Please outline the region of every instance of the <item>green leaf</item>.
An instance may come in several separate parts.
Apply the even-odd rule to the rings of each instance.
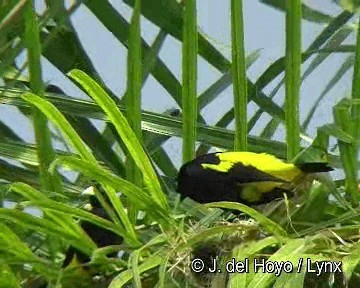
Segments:
[[[278,251],[268,258],[268,261],[274,261],[278,262],[283,261],[287,261],[291,262],[293,267],[296,269],[300,258],[305,257],[303,252],[306,248],[306,239],[291,239],[293,240],[288,240],[288,242],[278,250]],[[249,282],[249,287],[268,287],[275,279],[275,273],[256,273],[254,277],[250,283]],[[283,270],[282,273],[286,273]]]
[[[82,229],[80,229],[78,225],[74,222],[72,218],[66,214],[61,213],[57,213],[56,209],[55,207],[54,211],[44,211],[47,220],[55,221],[57,227],[61,227],[67,234],[76,235],[82,235]],[[10,191],[18,194],[22,196],[26,199],[28,199],[32,202],[40,201],[45,202],[50,202],[50,203],[54,202],[41,192],[26,184],[18,182],[16,182],[10,185]],[[84,237],[78,246],[90,247],[94,245],[92,241],[88,238]],[[65,204],[57,203],[55,201],[55,206],[59,205],[63,205]],[[73,207],[68,208],[72,209]]]
[[[62,184],[59,176],[57,172],[50,174],[48,171],[48,167],[54,159],[55,155],[52,145],[50,131],[48,126],[46,117],[37,109],[33,109],[32,113],[34,126],[36,143],[38,148],[37,152],[40,164],[39,166],[40,180],[41,185],[43,186],[45,191],[53,191],[62,192]],[[25,33],[24,38],[28,54],[30,86],[31,90],[43,97],[44,95],[44,86],[42,80],[42,72],[40,60],[41,54],[41,46],[39,36],[39,29],[33,4],[33,1],[29,1],[26,6],[24,11],[25,21]]]
[[[347,193],[351,198],[352,205],[357,206],[360,200],[359,189],[357,181],[357,151],[357,144],[355,141],[355,145],[344,142],[338,139],[338,143],[340,152],[340,157],[342,161],[346,177],[345,181]],[[351,134],[356,140],[356,133],[354,129],[354,125],[357,126],[358,122],[353,121],[352,117],[351,112],[352,105],[359,105],[359,103],[356,103],[353,98],[352,101],[348,99],[342,99],[338,104],[334,106],[333,111],[335,123],[338,127],[346,133]]]
[[[281,239],[282,237],[286,237],[287,235],[286,231],[279,225],[269,219],[261,213],[260,213],[252,208],[240,203],[230,202],[215,202],[217,203],[205,204],[206,207],[212,207],[228,209],[241,211],[242,212],[250,216],[260,223],[263,227],[266,230],[270,233],[275,235]]]
[[[302,12],[301,7],[301,0],[293,0],[286,3],[287,12],[286,15],[286,44],[285,67],[285,119],[286,129],[287,157],[288,161],[290,161],[300,152],[300,117],[299,113],[300,85],[300,73],[302,60],[301,49],[301,16]]]
[[[248,132],[247,121],[247,106],[248,102],[247,95],[247,83],[245,63],[244,32],[242,1],[238,0],[231,0],[231,22],[232,42],[232,65],[233,87],[234,110],[235,122],[235,133],[234,150],[247,151],[247,136]]]
[[[181,136],[181,121],[177,118],[150,112],[143,112],[142,119],[142,129],[157,134],[171,136]],[[109,121],[103,112],[99,110],[96,104],[90,101],[72,99],[60,97],[47,97],[64,113],[68,113],[72,115],[86,115],[86,117]],[[234,132],[227,129],[202,124],[198,124],[198,141],[213,146],[229,150],[233,150]],[[286,158],[285,154],[286,148],[285,144],[279,141],[271,140],[266,138],[249,135],[249,151],[258,152],[266,151],[282,159]],[[21,90],[4,91],[0,89],[0,103],[5,103],[13,105],[18,105],[22,107],[30,107],[17,95],[21,94]],[[338,166],[339,160],[337,156],[331,155],[332,161]],[[118,108],[124,110],[120,105]],[[30,147],[28,144],[24,146]],[[24,151],[30,152],[25,149]],[[23,144],[19,146],[23,147]],[[10,152],[12,148],[8,150]]]
[[[73,147],[83,158],[96,163],[96,160],[92,153],[89,151],[85,144],[68,122],[64,116],[58,109],[49,102],[34,94],[30,93],[26,93],[22,98],[35,106],[41,110],[60,130],[63,134],[67,140]]]
[[[345,256],[342,260],[342,266],[343,272],[348,280],[349,279],[350,279],[355,269],[358,265],[360,261],[360,247],[359,243],[354,243],[351,248],[349,252],[349,255]]]
[[[71,242],[71,241],[75,242],[78,240],[78,236],[72,233],[70,233],[58,225],[54,225],[54,222],[46,219],[42,219],[23,212],[17,210],[11,209],[0,208],[0,218],[16,225],[19,225],[23,227],[31,230],[40,232],[57,237],[60,235],[64,239]],[[92,248],[90,245],[81,248],[84,250]]]
[[[138,268],[139,274],[141,274],[154,268],[158,267],[162,263],[163,259],[162,257],[155,255],[152,256],[147,258]],[[133,278],[133,275],[131,270],[127,270],[123,272],[122,272],[115,277],[111,282],[109,286],[109,288],[118,288],[122,287],[127,283]]]
[[[18,279],[17,278],[9,266],[2,264],[4,265],[0,265],[0,288],[20,288],[20,280]]]
[[[11,275],[10,270],[3,268],[8,268],[2,263],[16,264],[27,264],[31,263],[33,269],[38,272],[49,277],[55,278],[57,274],[56,268],[52,264],[42,259],[38,256],[33,253],[27,245],[27,243],[23,242],[9,227],[1,223],[0,224],[0,228],[2,232],[0,235],[0,252],[2,265],[0,267],[4,269],[0,271],[0,280],[4,275],[4,274],[8,276],[7,280],[10,280],[14,285],[15,279]],[[7,282],[0,281],[0,286],[5,288],[5,286],[1,286]],[[15,287],[21,287],[19,286],[12,286]]]
[[[129,200],[141,210],[143,210],[153,217],[153,219],[165,225],[170,222],[169,216],[166,210],[165,210],[152,198],[144,191],[138,187],[127,181],[112,174],[108,171],[97,166],[92,163],[73,157],[63,156],[65,157],[59,157],[54,163],[54,165],[61,165],[66,168],[78,171],[87,176],[98,181],[104,185],[108,185],[117,191],[120,191],[126,195]]]
[[[108,117],[110,122],[114,125],[120,137],[123,141],[126,147],[133,158],[136,164],[141,170],[143,174],[146,186],[148,187],[150,193],[156,202],[164,209],[168,210],[168,205],[165,197],[161,189],[159,182],[151,164],[145,152],[139,142],[136,136],[129,126],[128,122],[114,102],[98,84],[83,72],[78,70],[74,70],[68,75],[80,84],[99,105],[104,111]]]
[[[304,282],[306,273],[305,272],[297,273],[298,272],[295,272],[291,273],[282,273],[276,281],[273,287],[276,288],[303,288],[304,286]]]
[[[190,0],[185,2],[183,18],[184,23],[183,27],[182,48],[182,114],[183,125],[182,127],[183,151],[182,149],[183,157],[183,163],[187,162],[193,159],[195,155],[195,143],[196,139],[198,111],[197,86],[197,65],[198,43],[196,0]]]
[[[127,74],[127,91],[125,96],[126,114],[130,127],[140,143],[142,142],[141,125],[141,99],[142,77],[141,48],[140,21],[141,0],[136,0],[136,4],[133,13],[130,26],[129,40]],[[142,186],[141,173],[131,157],[127,157],[126,169],[127,179],[131,182],[140,187]]]
[[[247,259],[251,259],[265,248],[274,246],[280,244],[279,240],[275,237],[271,236],[272,237],[267,237],[263,239],[255,241],[246,241],[242,243],[238,246],[233,249],[232,255],[236,261],[244,261],[247,257]],[[254,270],[249,267],[249,273],[234,273],[230,275],[230,279],[232,287],[249,287],[248,284],[252,279],[255,275]]]

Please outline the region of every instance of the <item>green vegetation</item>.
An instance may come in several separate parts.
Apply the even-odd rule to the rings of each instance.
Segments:
[[[34,1],[11,0],[0,2],[0,102],[2,111],[17,111],[7,119],[0,119],[0,287],[301,287],[358,287],[360,283],[360,220],[358,172],[358,160],[360,137],[360,39],[357,1],[335,1],[344,9],[336,17],[312,8],[299,1],[260,0],[263,8],[276,9],[286,17],[285,55],[262,69],[260,76],[254,81],[247,77],[247,71],[259,58],[261,51],[245,51],[246,43],[244,1],[229,1],[231,30],[230,60],[223,55],[210,38],[197,27],[197,3],[193,0],[122,0],[132,14],[129,21],[107,0],[72,1],[67,7],[62,1],[46,1],[46,10],[34,11]],[[303,187],[297,197],[251,207],[235,202],[220,202],[201,205],[188,199],[182,201],[176,192],[178,166],[163,145],[173,138],[179,139],[184,163],[212,149],[264,152],[294,163],[325,161],[338,170],[334,180],[327,174],[317,176],[313,184]],[[128,50],[127,81],[114,74],[114,78],[127,83],[125,95],[115,95],[97,72],[70,19],[80,6],[95,18],[101,26],[111,33],[116,41]],[[145,112],[141,104],[143,88],[150,75],[163,87],[181,111]],[[322,91],[306,114],[299,107],[299,103],[310,98],[299,90],[305,80],[318,77],[317,72],[335,55],[343,55],[342,65],[334,71],[330,80],[317,81]],[[347,88],[349,95],[340,95],[327,113],[334,117],[311,134],[308,127],[316,120],[316,110],[327,98],[333,88],[344,84],[341,80],[351,70],[353,82]],[[59,72],[87,95],[86,99],[63,93],[61,88],[44,83],[43,59],[50,62]],[[164,42],[171,36],[181,42],[182,53],[173,57],[182,65],[182,81],[178,80],[159,55]],[[215,125],[208,125],[203,114],[232,83],[234,106],[222,115]],[[218,268],[224,270],[233,259],[251,265],[246,273],[196,273],[190,270],[193,258],[201,258],[208,269],[217,258]],[[221,74],[205,91],[198,91],[199,56]],[[301,47],[301,31],[305,20],[322,24],[322,29],[308,47]],[[102,248],[101,243],[84,232],[84,222],[120,240]],[[32,124],[35,143],[30,143],[11,126],[19,116]],[[158,33],[150,45],[144,40],[140,22],[143,17],[159,28]],[[265,259],[270,266],[283,262],[281,273],[255,273],[253,266]],[[70,247],[92,261],[80,264],[62,265]],[[90,187],[97,187],[95,194],[101,213],[86,208],[94,200],[84,192]],[[332,261],[326,272],[316,277],[316,268]],[[283,131],[287,141],[274,140],[275,131]],[[106,43],[99,43],[99,48],[107,54]],[[285,98],[280,100],[280,88],[285,88]],[[257,108],[251,115],[248,103]],[[25,55],[26,61],[22,66],[19,59]],[[106,257],[118,252],[119,258]],[[263,128],[254,133],[254,126]],[[341,273],[336,269],[341,261]],[[228,128],[234,122],[235,129]]]

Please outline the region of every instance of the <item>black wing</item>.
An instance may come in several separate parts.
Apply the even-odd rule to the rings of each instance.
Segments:
[[[288,183],[290,182],[267,173],[260,170],[252,166],[246,166],[240,163],[237,163],[227,172],[231,180],[237,183],[238,184],[243,184],[255,182],[273,182],[284,183]]]

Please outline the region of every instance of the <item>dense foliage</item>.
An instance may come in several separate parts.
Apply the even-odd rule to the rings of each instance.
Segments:
[[[262,0],[262,7],[277,9],[286,16],[285,55],[263,69],[255,82],[246,76],[247,70],[257,61],[262,51],[245,51],[243,1],[231,0],[231,57],[225,57],[208,36],[201,32],[197,25],[196,0],[124,0],[120,5],[126,5],[131,12],[130,20],[108,1],[99,0],[77,1],[45,1],[43,9],[34,9],[34,2],[42,1],[11,0],[0,2],[0,108],[7,113],[0,122],[0,287],[282,287],[358,287],[360,283],[360,232],[358,170],[358,152],[360,129],[360,37],[356,1],[336,1],[344,10],[334,16],[310,7],[298,0],[288,1]],[[320,176],[295,197],[254,208],[238,203],[223,202],[201,205],[186,199],[182,203],[176,191],[178,165],[171,160],[178,156],[164,147],[175,137],[184,162],[213,149],[266,152],[288,160],[314,161],[327,159],[338,171],[333,175]],[[100,76],[70,19],[75,11],[84,8],[127,50],[127,85],[124,95],[116,95]],[[307,99],[300,89],[305,80],[315,76],[317,71],[334,55],[340,55],[342,63],[329,80],[318,81],[322,91],[307,112],[299,111],[299,103]],[[143,88],[150,75],[162,86],[178,107],[158,113],[143,110],[141,103]],[[316,110],[327,98],[333,88],[343,84],[342,79],[348,71],[352,71],[351,95],[341,95],[326,114],[330,117],[313,135],[309,133],[310,124],[316,120]],[[209,268],[215,258],[222,270],[234,258],[250,265],[247,273],[196,273],[191,270],[192,259],[201,258]],[[88,98],[64,94],[62,88],[44,82],[44,58]],[[213,126],[207,123],[204,114],[230,85],[233,92],[234,105]],[[80,226],[84,221],[117,234],[122,241],[120,245],[99,248]],[[173,55],[182,66],[182,80],[178,79],[158,54],[168,38],[177,39],[182,46],[181,55]],[[198,62],[199,56],[222,75],[206,89],[198,92]],[[100,191],[95,193],[109,217],[104,219],[85,209],[90,199],[81,193],[92,185]],[[320,32],[307,48],[301,46],[301,32],[304,21],[323,24]],[[63,268],[63,261],[70,246],[92,259],[82,267],[74,263]],[[145,18],[158,28],[158,33],[150,45],[142,36],[140,20]],[[266,259],[270,271],[275,263],[282,265],[281,273],[254,273],[253,264]],[[24,140],[24,130],[19,133],[14,125],[22,121],[32,124],[35,143]],[[320,263],[330,263],[326,273],[316,276]],[[286,142],[273,137],[278,130],[285,130]],[[105,257],[110,252],[119,252],[119,258]],[[285,101],[274,101],[284,96],[281,91],[285,86]],[[98,47],[107,53],[105,42]],[[248,113],[249,103],[256,108]],[[341,271],[335,269],[341,261]]]

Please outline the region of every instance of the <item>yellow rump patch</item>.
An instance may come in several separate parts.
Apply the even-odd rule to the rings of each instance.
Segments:
[[[248,183],[244,185],[239,185],[241,190],[240,191],[242,199],[243,199],[251,203],[254,202],[261,201],[264,194],[271,192],[274,189],[278,187],[282,187],[284,183],[272,182],[255,182],[251,183]]]

